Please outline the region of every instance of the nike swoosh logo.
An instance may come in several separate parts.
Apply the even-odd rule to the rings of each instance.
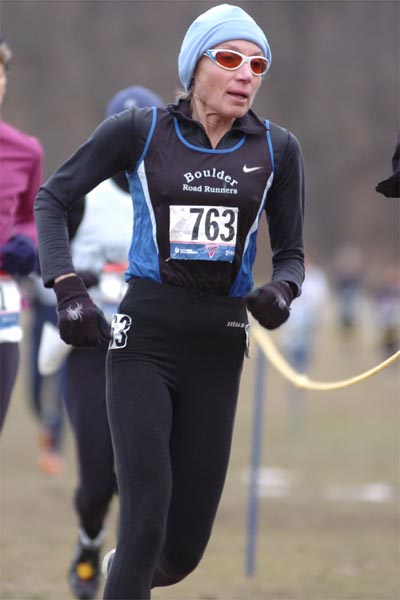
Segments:
[[[263,168],[260,166],[254,167],[250,167],[250,168],[245,165],[243,167],[243,172],[245,173],[249,173],[258,170]]]

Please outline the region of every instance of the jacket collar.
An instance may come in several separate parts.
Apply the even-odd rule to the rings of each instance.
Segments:
[[[244,116],[235,120],[232,127],[231,131],[238,131],[249,134],[256,134],[265,133],[266,127],[265,123],[259,119],[255,113],[250,109]],[[197,124],[197,122],[192,119],[190,112],[190,102],[184,99],[180,99],[177,104],[172,104],[167,106],[167,110],[174,116],[176,116],[179,120],[190,121]]]

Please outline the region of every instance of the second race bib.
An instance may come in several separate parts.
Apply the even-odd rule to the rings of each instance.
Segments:
[[[18,286],[11,276],[1,274],[0,279],[0,342],[19,342],[22,338],[22,329],[20,325],[21,295]]]

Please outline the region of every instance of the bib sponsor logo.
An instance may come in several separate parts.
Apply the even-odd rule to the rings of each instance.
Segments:
[[[206,246],[208,253],[210,257],[210,258],[214,258],[213,257],[218,250],[219,247],[214,245],[215,246]]]

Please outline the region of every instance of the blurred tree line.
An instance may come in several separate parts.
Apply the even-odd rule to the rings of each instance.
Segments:
[[[313,257],[329,271],[336,253],[346,243],[359,249],[370,277],[387,261],[399,259],[399,200],[385,198],[374,191],[376,183],[391,173],[391,158],[399,125],[399,2],[395,0],[245,0],[237,3],[251,14],[266,32],[273,54],[272,67],[258,94],[254,107],[258,114],[290,129],[300,139],[305,159],[307,200],[306,221],[306,244]],[[40,138],[45,148],[45,178],[91,133],[102,119],[109,99],[122,88],[135,84],[150,87],[168,102],[173,101],[179,85],[177,58],[184,34],[194,18],[218,2],[191,0],[1,0],[1,32],[13,50],[14,55],[2,117],[16,126]],[[265,271],[264,248],[256,268]],[[269,246],[261,238],[258,245]]]

